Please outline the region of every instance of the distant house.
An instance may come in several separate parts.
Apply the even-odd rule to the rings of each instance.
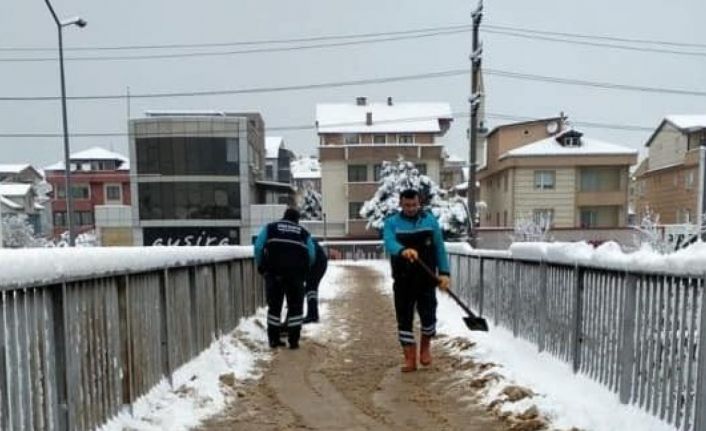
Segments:
[[[96,206],[110,205],[117,206],[129,206],[131,202],[129,167],[129,160],[124,156],[100,147],[95,147],[70,154],[73,201],[73,219],[76,234],[93,230],[96,228],[95,215]],[[66,198],[65,181],[65,163],[61,161],[44,169],[46,176],[46,181],[51,184],[53,191],[51,202],[53,221],[53,236],[57,237],[67,230]]]
[[[259,202],[271,204],[290,204],[294,203],[294,195],[295,191],[292,185],[292,178],[290,168],[290,163],[294,158],[293,152],[286,148],[282,137],[265,137],[265,176],[264,180],[268,185],[267,189],[263,189],[265,195],[260,195]]]
[[[636,212],[637,220],[644,216],[648,208],[653,214],[658,215],[661,224],[693,223],[698,220],[699,162],[699,147],[706,143],[706,115],[670,115],[664,118],[645,144],[648,150],[648,154],[641,172],[636,173],[636,187],[639,192],[636,201]]]
[[[443,160],[443,146],[436,140],[447,132],[453,119],[449,103],[393,103],[392,97],[381,103],[369,103],[365,97],[360,97],[353,103],[318,104],[316,108],[316,122],[319,139],[319,158],[321,165],[323,211],[327,216],[329,234],[333,236],[361,237],[376,237],[377,232],[366,229],[367,220],[362,219],[359,213],[364,202],[372,197],[377,189],[383,161],[395,161],[402,158],[415,164],[420,173],[427,175],[438,184]]]
[[[302,157],[291,161],[290,163],[293,182],[298,191],[303,189],[309,186],[321,194],[321,167],[318,159],[314,157]]]
[[[636,162],[637,151],[626,147],[585,137],[580,131],[568,128],[563,117],[558,117],[501,126],[491,131],[487,138],[488,158],[486,167],[478,172],[481,199],[485,204],[485,210],[480,219],[481,226],[502,227],[513,227],[516,220],[530,218],[541,223],[549,223],[554,227],[580,228],[607,227],[623,227],[627,224],[629,167]]]
[[[45,204],[48,198],[45,194],[51,190],[41,173],[29,164],[0,164],[0,201],[2,201],[2,214],[25,214],[36,235],[43,235],[49,231],[51,224],[50,209]],[[27,185],[32,190],[27,190]]]
[[[464,181],[464,167],[468,164],[465,160],[456,156],[446,154],[442,166],[440,176],[440,182],[439,184],[441,188],[448,191],[452,191],[455,187]]]

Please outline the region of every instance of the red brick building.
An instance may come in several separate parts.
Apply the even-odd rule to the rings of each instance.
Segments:
[[[95,226],[95,205],[131,205],[129,166],[129,162],[126,157],[99,147],[94,147],[86,150],[71,154],[70,158],[72,173],[73,206],[75,231],[77,234],[93,230]],[[50,183],[53,189],[51,201],[53,229],[53,236],[57,237],[67,230],[66,215],[65,180],[64,162],[62,161],[45,168],[46,181]]]

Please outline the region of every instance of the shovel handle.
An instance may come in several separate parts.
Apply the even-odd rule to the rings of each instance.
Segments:
[[[461,301],[453,291],[450,288],[445,290],[452,298],[471,318],[476,319],[477,317],[470,309],[466,304]],[[436,274],[434,274],[432,270],[422,260],[418,259],[416,261],[424,270],[428,275],[432,277],[438,282],[439,280]]]

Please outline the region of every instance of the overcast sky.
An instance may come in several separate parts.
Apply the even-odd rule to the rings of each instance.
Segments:
[[[423,74],[469,68],[470,33],[452,33],[430,37],[315,49],[230,55],[130,60],[75,61],[69,57],[123,56],[232,51],[276,46],[272,45],[207,47],[190,49],[70,51],[78,47],[117,47],[174,44],[219,43],[400,31],[468,24],[475,1],[365,0],[208,0],[200,1],[162,0],[133,1],[55,0],[53,5],[61,18],[79,15],[89,22],[87,28],[68,27],[64,31],[68,96],[108,95],[139,94],[279,87]],[[702,0],[603,0],[585,1],[533,0],[486,1],[481,37],[484,43],[484,68],[498,71],[640,86],[706,91],[706,34],[703,30],[706,3]],[[655,128],[667,114],[706,114],[706,97],[564,85],[488,74],[485,78],[490,127],[512,121],[496,115],[539,118],[565,112],[587,136],[637,148],[643,147],[650,130],[629,131],[581,126],[581,121]],[[396,101],[429,101],[450,103],[454,112],[468,112],[469,76],[453,76],[369,85],[269,93],[143,99],[131,98],[130,116],[141,117],[146,109],[208,109],[261,112],[268,127],[313,126],[316,102],[352,102],[357,95],[380,101],[391,95]],[[56,29],[43,0],[5,0],[0,3],[0,97],[59,96]],[[117,133],[107,137],[71,137],[72,152],[98,145],[127,155],[127,100],[69,100],[70,133]],[[62,134],[60,101],[0,101],[0,134]],[[697,53],[693,55],[624,50],[518,37],[482,31],[507,27],[600,36],[680,42],[698,46],[637,45],[653,49]],[[0,163],[29,162],[41,168],[64,157],[61,136],[49,138],[0,137]],[[314,129],[271,131],[267,135],[281,135],[296,153],[315,155],[318,140]],[[466,117],[458,117],[444,141],[451,153],[467,158]],[[53,58],[49,61],[19,62],[7,59]],[[6,48],[49,48],[45,51],[11,51]],[[615,44],[619,42],[590,38],[583,41]]]

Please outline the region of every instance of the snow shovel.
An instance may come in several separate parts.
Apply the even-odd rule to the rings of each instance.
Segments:
[[[452,298],[452,299],[469,315],[463,318],[465,325],[472,331],[488,331],[488,325],[486,319],[485,319],[474,314],[466,304],[462,302],[454,292],[450,288],[446,291]],[[438,282],[438,278],[426,264],[419,259],[416,260],[428,275]]]

